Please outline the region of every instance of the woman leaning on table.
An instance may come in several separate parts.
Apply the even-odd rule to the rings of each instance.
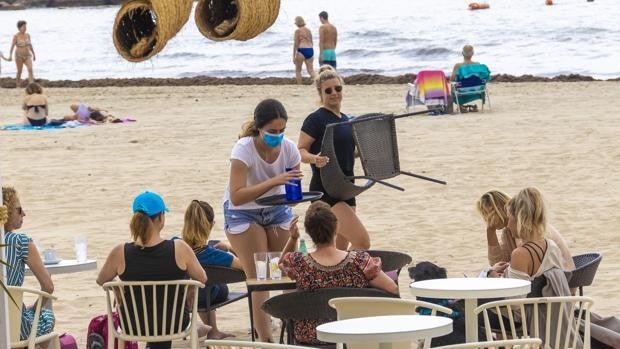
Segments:
[[[0,206],[0,223],[4,224],[5,238],[2,243],[7,245],[4,250],[7,264],[6,273],[7,286],[22,286],[25,278],[25,267],[28,266],[36,278],[42,291],[53,294],[54,286],[51,277],[44,265],[38,250],[32,239],[28,235],[15,231],[21,228],[25,214],[16,190],[12,187],[2,187],[3,206]],[[42,306],[36,335],[40,336],[51,332],[55,324],[55,318],[50,301]],[[20,341],[28,338],[34,319],[35,311],[34,307],[28,307],[23,304],[21,322]]]
[[[325,191],[320,174],[320,168],[326,165],[331,160],[320,153],[326,126],[335,123],[345,123],[351,119],[341,111],[344,81],[331,66],[321,66],[316,84],[320,100],[321,107],[306,117],[301,128],[298,145],[302,158],[302,162],[310,164],[312,169],[312,178],[310,184],[310,190],[324,192],[324,196],[320,199],[330,205],[338,220],[338,227],[336,241],[336,247],[346,250],[350,245],[350,249],[368,249],[370,245],[369,235],[365,227],[356,214],[356,202],[355,198],[344,201],[332,197]],[[334,131],[334,146],[339,165],[346,176],[353,176],[355,157],[355,143],[350,123],[336,127]]]
[[[300,164],[300,155],[295,143],[284,136],[288,117],[285,108],[278,100],[267,99],[260,102],[255,108],[253,120],[245,124],[240,137],[232,149],[230,161],[230,174],[228,186],[225,192],[223,207],[224,211],[226,235],[238,257],[248,278],[255,278],[254,252],[282,251],[289,236],[289,227],[293,216],[291,208],[286,205],[264,206],[255,203],[256,199],[284,193],[284,185],[301,177]],[[260,308],[268,296],[268,292],[253,292],[253,319],[260,341],[271,342],[270,317]],[[287,172],[286,168],[293,169]]]

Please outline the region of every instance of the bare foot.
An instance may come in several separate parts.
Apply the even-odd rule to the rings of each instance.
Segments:
[[[218,340],[235,336],[234,334],[225,332],[222,332],[218,330],[213,330],[208,333],[208,339],[213,339]]]
[[[210,335],[212,328],[213,327],[203,324],[198,324],[197,326],[198,328],[197,329],[198,337],[201,338],[205,337],[209,338],[211,337],[207,337]]]

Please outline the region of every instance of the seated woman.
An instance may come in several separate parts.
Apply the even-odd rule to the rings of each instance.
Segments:
[[[478,212],[486,222],[487,226],[486,230],[487,232],[488,254],[489,265],[493,265],[499,262],[510,262],[512,252],[518,247],[522,245],[524,241],[516,236],[516,232],[513,232],[507,225],[508,221],[506,209],[510,198],[507,194],[497,190],[492,190],[487,192],[477,201],[476,206]],[[554,242],[560,248],[562,256],[562,268],[566,270],[573,270],[575,266],[570,252],[565,241],[556,229],[549,224],[546,226],[547,237]],[[499,240],[497,236],[497,230],[501,230]]]
[[[300,252],[294,252],[299,236],[296,217],[291,223],[290,236],[284,249],[281,263],[281,267],[288,276],[296,281],[297,288],[302,290],[335,287],[351,287],[364,288],[370,286],[398,295],[398,285],[381,270],[381,260],[370,256],[367,252],[338,250],[335,243],[337,220],[329,205],[321,201],[313,202],[306,212],[304,223],[305,230],[310,236],[316,247],[315,251],[305,255]],[[314,320],[296,321],[294,331],[296,340],[301,343],[314,344],[320,344],[316,337],[316,326],[321,323]]]
[[[530,280],[542,275],[546,271],[553,268],[564,269],[565,262],[561,250],[553,240],[547,238],[548,234],[548,228],[546,214],[546,210],[541,193],[535,188],[530,187],[522,190],[506,204],[507,216],[507,227],[516,237],[522,241],[521,245],[512,251],[509,262],[501,261],[495,264],[487,275],[491,277],[506,277]]]
[[[35,244],[28,235],[15,231],[21,228],[25,214],[16,191],[13,187],[2,187],[3,204],[6,208],[7,214],[6,220],[1,219],[5,230],[5,238],[2,243],[7,245],[5,249],[7,286],[23,286],[25,274],[25,266],[28,266],[38,281],[41,290],[51,294],[55,289],[50,275],[45,267]],[[55,324],[55,317],[50,302],[44,304],[41,310],[36,335],[40,336],[52,332]],[[30,333],[35,314],[34,306],[28,307],[24,305],[22,309],[20,340],[27,339]]]
[[[239,259],[232,254],[217,248],[221,243],[213,247],[208,244],[209,237],[214,223],[214,212],[212,207],[206,202],[197,200],[193,200],[186,210],[184,220],[182,235],[183,240],[192,248],[201,265],[212,265],[230,267],[239,269],[243,269]],[[229,292],[228,288],[226,284],[217,284],[210,287],[210,299],[206,299],[206,289],[199,289],[198,308],[205,308],[209,305],[215,304],[226,300]],[[220,339],[233,336],[233,334],[219,331],[216,324],[215,310],[206,314],[201,312],[199,314],[203,322],[213,327],[209,334],[209,338]]]
[[[128,243],[122,243],[113,248],[99,274],[96,281],[100,286],[107,282],[114,280],[117,276],[123,281],[153,281],[182,280],[188,277],[203,283],[207,282],[207,276],[190,247],[182,240],[165,240],[160,235],[165,223],[165,214],[168,210],[162,198],[156,193],[145,191],[135,198],[133,204],[133,215],[130,226],[133,241]],[[171,349],[171,342],[165,342],[149,343],[149,349]],[[200,324],[198,328],[199,337],[206,336],[211,327]],[[139,315],[143,313],[141,302],[137,301],[135,305]],[[184,315],[184,325],[189,322],[189,311],[185,310]],[[172,313],[172,303],[168,312]]]
[[[43,92],[43,88],[37,83],[32,82],[28,84],[25,90],[26,94],[23,103],[22,108],[24,111],[24,125],[38,126],[42,126],[46,124],[49,111],[48,103],[46,95]]]

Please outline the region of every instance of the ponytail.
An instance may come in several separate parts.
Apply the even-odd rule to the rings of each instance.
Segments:
[[[241,129],[241,133],[239,134],[239,138],[249,137],[251,136],[253,137],[258,135],[259,133],[257,127],[256,129],[256,124],[254,120],[250,120],[245,122],[244,122]]]
[[[149,230],[152,228],[152,221],[150,217],[144,213],[139,211],[134,214],[131,220],[130,224],[130,228],[132,235],[132,237],[136,245],[143,247],[148,239]]]

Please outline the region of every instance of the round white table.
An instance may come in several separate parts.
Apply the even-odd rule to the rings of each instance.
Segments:
[[[46,264],[45,266],[50,274],[59,274],[72,273],[93,270],[97,270],[97,264],[96,260],[87,260],[83,262],[79,262],[74,259],[69,260],[62,260],[56,264]],[[25,275],[29,276],[33,275],[31,270],[26,266]]]
[[[410,291],[414,296],[438,299],[465,299],[465,305],[466,338],[467,342],[475,342],[479,339],[477,330],[478,322],[474,312],[478,299],[499,298],[518,296],[525,296],[531,291],[531,282],[527,280],[508,278],[447,278],[443,279],[437,279],[414,282],[410,283]]]
[[[347,348],[355,348],[361,346],[368,348],[370,344],[377,348],[392,348],[392,343],[409,342],[421,339],[441,336],[452,332],[452,319],[446,317],[436,316],[406,315],[392,315],[388,316],[381,316],[365,317],[342,320],[327,323],[317,326],[317,338],[322,341],[334,343],[347,343]]]

